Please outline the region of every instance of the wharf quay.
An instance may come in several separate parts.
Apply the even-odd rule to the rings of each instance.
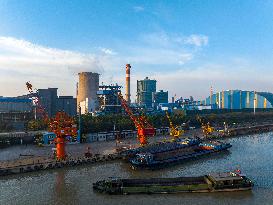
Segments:
[[[94,164],[104,162],[114,161],[115,160],[122,159],[122,156],[117,151],[116,153],[106,154],[95,154],[90,157],[80,156],[70,156],[64,160],[56,160],[56,159],[44,156],[33,156],[21,157],[14,160],[0,161],[0,176],[4,176],[29,172],[34,172],[44,170],[57,169],[65,167],[71,167],[78,166],[86,164]],[[203,138],[201,136],[201,130],[195,130],[190,136],[198,136],[204,140],[208,139],[223,138],[235,137],[235,136],[256,134],[260,133],[269,132],[273,132],[273,124],[265,124],[261,125],[257,125],[238,127],[233,127],[228,129],[228,132],[222,135]],[[99,146],[99,144],[104,142],[97,142]]]
[[[44,170],[55,169],[66,167],[70,167],[82,165],[87,164],[92,164],[102,162],[112,161],[114,160],[121,159],[121,156],[117,153],[113,153],[115,154],[100,155],[102,154],[95,154],[94,156],[90,157],[78,156],[80,157],[70,157],[64,160],[59,160],[47,157],[43,157],[39,156],[35,157],[28,157],[26,158],[7,161],[0,161],[0,176],[4,176],[8,175],[24,173]]]
[[[223,135],[225,136],[233,136],[244,135],[257,134],[267,132],[272,132],[273,130],[273,124],[262,124],[264,125],[259,125],[243,127],[232,128],[228,129],[228,134]]]

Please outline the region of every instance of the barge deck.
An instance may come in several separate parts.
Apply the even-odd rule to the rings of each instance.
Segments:
[[[144,194],[142,193],[151,194],[169,193],[192,192],[216,192],[231,191],[235,191],[252,190],[253,184],[251,180],[245,176],[238,173],[232,172],[226,172],[224,173],[215,173],[207,175],[196,177],[189,177],[167,178],[161,178],[139,179],[119,179],[105,180],[99,181],[93,184],[93,189],[98,192],[110,194]]]

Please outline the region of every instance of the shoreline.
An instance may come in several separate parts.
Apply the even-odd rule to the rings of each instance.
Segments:
[[[135,147],[139,145],[137,139],[124,139],[121,145],[117,146],[114,141],[97,142],[89,143],[84,143],[77,145],[66,146],[74,149],[71,154],[68,150],[69,156],[66,160],[57,160],[52,158],[49,154],[52,147],[44,147],[44,154],[40,155],[40,149],[33,145],[28,147],[26,147],[19,145],[21,148],[30,149],[27,151],[32,151],[34,152],[29,154],[33,156],[31,156],[22,158],[23,154],[20,153],[19,156],[9,160],[0,160],[0,176],[23,173],[28,172],[51,169],[58,168],[76,166],[84,164],[92,164],[100,162],[106,162],[120,159],[119,153],[115,150],[119,147],[126,146],[130,145]],[[203,137],[201,129],[188,130],[190,131],[185,133],[185,137],[201,137],[202,140],[209,140],[229,138],[239,136],[246,135],[259,134],[273,131],[273,124],[266,124],[262,125],[258,125],[249,127],[240,127],[229,129],[229,133],[219,136],[211,135],[213,136]],[[88,158],[89,157],[84,157],[83,153],[79,155],[79,151],[85,146],[89,146],[89,145],[93,147],[92,150],[93,156]],[[166,136],[157,136],[151,139],[150,137],[150,143],[154,143],[160,141],[165,140],[170,137],[165,135]],[[10,147],[6,147],[4,151],[9,151]],[[34,153],[35,150],[38,153]],[[95,147],[98,149],[93,149]]]

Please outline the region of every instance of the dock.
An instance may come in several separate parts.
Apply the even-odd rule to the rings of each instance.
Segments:
[[[70,157],[64,160],[59,160],[51,158],[45,157],[39,157],[41,156],[20,159],[5,161],[0,162],[0,176],[4,176],[8,175],[24,173],[44,170],[55,169],[66,167],[70,167],[87,164],[92,164],[102,162],[112,161],[114,160],[121,159],[120,155],[117,153],[115,154],[111,154],[105,155],[95,154],[94,156],[90,157],[78,156],[80,157]]]
[[[93,164],[102,162],[106,162],[121,159],[123,158],[119,152],[108,154],[95,154],[91,157],[79,156],[71,156],[64,160],[59,160],[45,156],[33,156],[21,157],[17,159],[13,160],[4,161],[0,161],[0,176],[4,176],[9,175],[30,172],[45,170],[62,168],[63,167],[72,167],[87,164]],[[262,125],[258,125],[245,127],[230,128],[228,133],[218,137],[221,138],[226,138],[243,135],[249,135],[258,133],[269,132],[273,131],[273,124],[266,124]],[[202,138],[203,141],[210,138]],[[213,136],[212,139],[216,139]]]
[[[259,125],[244,127],[233,128],[229,129],[229,133],[228,136],[232,136],[243,135],[255,134],[269,132],[273,131],[273,124],[262,124],[264,125]]]

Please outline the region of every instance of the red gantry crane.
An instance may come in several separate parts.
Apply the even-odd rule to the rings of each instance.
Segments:
[[[129,116],[132,121],[133,121],[135,126],[137,130],[137,135],[141,145],[145,145],[149,143],[148,142],[147,138],[150,136],[154,136],[155,134],[155,129],[147,120],[145,116],[135,116],[132,111],[130,107],[128,105],[126,101],[123,97],[121,93],[119,93],[118,96],[121,102],[121,104],[124,109]]]
[[[50,119],[49,122],[49,131],[53,132],[56,134],[56,138],[54,139],[56,146],[56,157],[58,160],[62,160],[66,158],[67,156],[65,149],[66,139],[67,136],[75,137],[77,134],[77,127],[75,123],[73,118],[69,116],[64,112],[57,112],[55,117]]]
[[[42,116],[43,121],[48,125],[49,129],[50,132],[54,132],[56,134],[56,138],[54,140],[56,147],[56,158],[59,160],[65,159],[67,155],[65,150],[66,138],[68,136],[75,137],[77,134],[77,128],[76,123],[75,123],[73,118],[69,116],[64,112],[57,112],[55,117],[51,118],[49,118],[46,112],[44,107],[42,105],[39,98],[39,95],[36,88],[34,92],[32,84],[30,82],[26,82],[26,85],[28,90],[31,95],[33,102],[36,107],[37,111],[36,112],[41,114]]]

